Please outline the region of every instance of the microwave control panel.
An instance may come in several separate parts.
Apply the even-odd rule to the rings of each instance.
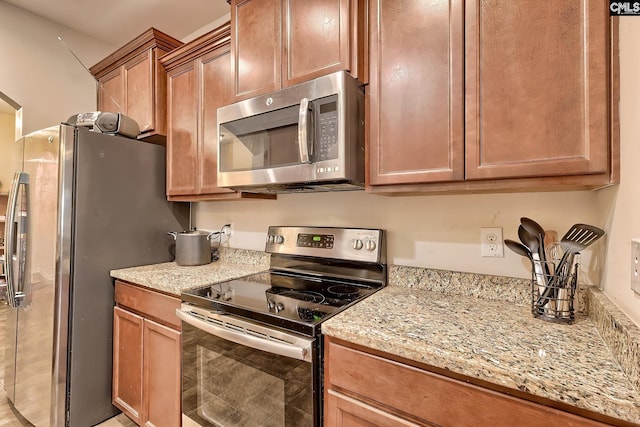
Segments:
[[[338,126],[337,95],[333,95],[325,98],[320,99],[314,102],[314,107],[316,111],[316,126],[317,132],[316,137],[316,150],[315,157],[317,161],[329,160],[338,158]]]

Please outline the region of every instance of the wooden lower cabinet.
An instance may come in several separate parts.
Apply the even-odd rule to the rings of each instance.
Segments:
[[[325,426],[342,427],[374,427],[378,426],[399,427],[413,427],[421,425],[399,417],[387,412],[384,410],[347,396],[329,389],[325,396],[325,402],[326,406],[329,410],[325,416]]]
[[[179,299],[124,283],[116,281],[116,306],[114,310],[113,404],[139,425],[149,427],[177,427],[181,425],[181,334],[178,321],[172,313],[180,304]]]
[[[142,415],[142,372],[143,328],[144,319],[140,316],[114,306],[114,325],[113,390],[113,404],[120,409],[136,423],[141,424]]]
[[[591,427],[610,425],[571,413],[468,383],[370,353],[345,342],[325,337],[325,357],[324,426],[329,427],[400,426],[437,426],[510,427],[514,425],[533,427],[545,427],[557,425]]]
[[[181,422],[181,387],[180,382],[181,344],[180,340],[181,336],[179,332],[145,319],[143,330],[144,341],[143,362],[143,399],[144,397],[143,426],[179,426]],[[179,369],[167,369],[167,367],[176,367]]]

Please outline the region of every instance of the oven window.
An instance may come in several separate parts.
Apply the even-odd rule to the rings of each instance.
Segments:
[[[238,120],[220,125],[220,142],[219,146],[220,158],[220,171],[225,172],[254,170],[298,164],[300,163],[298,141],[298,114],[299,106],[294,106]]]
[[[314,387],[312,363],[293,359],[250,348],[209,334],[183,322],[183,382],[183,414],[199,426],[234,427],[238,426],[314,427]]]

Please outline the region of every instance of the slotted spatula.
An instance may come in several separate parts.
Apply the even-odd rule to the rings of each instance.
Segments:
[[[560,243],[564,253],[558,266],[559,269],[562,269],[567,261],[567,257],[571,254],[576,254],[592,244],[605,234],[604,230],[594,226],[583,224],[574,224],[563,237]]]
[[[556,273],[550,281],[545,291],[539,298],[537,302],[539,307],[549,297],[554,288],[565,287],[566,276],[565,271],[570,271],[574,256],[595,242],[605,234],[604,230],[597,227],[585,224],[574,224],[563,237],[560,244],[564,252],[562,257],[558,265],[555,269]]]

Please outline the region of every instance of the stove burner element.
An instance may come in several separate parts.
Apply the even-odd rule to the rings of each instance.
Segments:
[[[297,310],[299,316],[302,320],[309,321],[316,321],[324,317],[327,313],[323,312],[319,310],[314,310],[313,308],[303,307],[298,307]]]
[[[329,287],[328,286],[328,291],[333,294],[337,295],[341,297],[353,297],[358,295],[360,291],[358,287],[349,285],[334,285]]]
[[[280,296],[287,297],[303,301],[311,302],[315,303],[319,303],[319,304],[324,302],[325,298],[322,294],[316,292],[310,291],[305,291],[289,290],[279,294]]]

